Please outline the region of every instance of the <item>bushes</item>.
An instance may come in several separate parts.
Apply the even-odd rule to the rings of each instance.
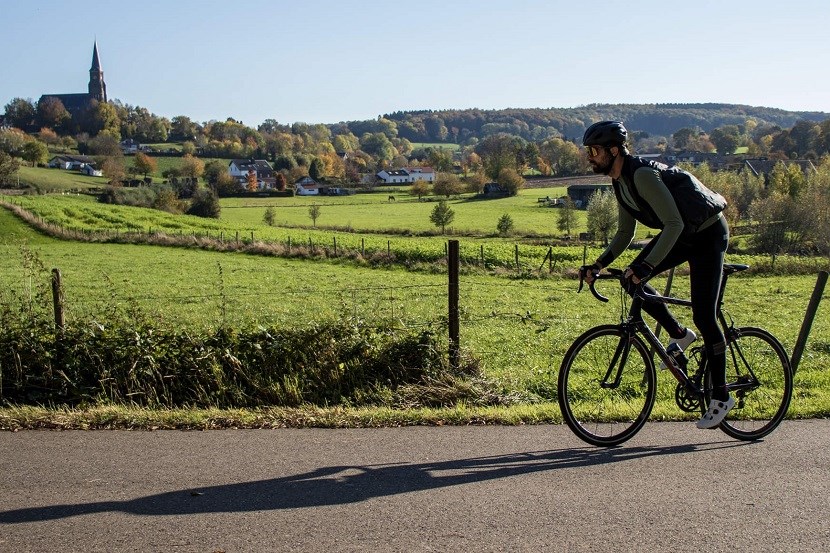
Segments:
[[[242,330],[222,328],[212,333],[192,333],[186,329],[161,329],[139,317],[114,317],[113,321],[79,324],[57,335],[45,308],[34,312],[24,307],[18,309],[5,302],[0,308],[0,402],[23,404],[133,404],[149,407],[211,407],[228,408],[312,404],[320,406],[386,404],[395,403],[396,391],[405,392],[411,403],[412,386],[426,386],[433,381],[449,382],[460,376],[450,372],[433,333],[407,334],[385,328],[371,328],[352,320],[312,324],[304,328],[261,328]]]

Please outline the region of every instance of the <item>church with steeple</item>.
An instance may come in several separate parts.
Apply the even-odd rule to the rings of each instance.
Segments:
[[[93,47],[92,63],[89,73],[88,93],[54,94],[46,94],[41,97],[40,102],[49,97],[53,97],[59,99],[69,113],[74,117],[84,111],[89,107],[93,100],[100,102],[107,102],[107,97],[106,86],[97,46],[96,40]]]

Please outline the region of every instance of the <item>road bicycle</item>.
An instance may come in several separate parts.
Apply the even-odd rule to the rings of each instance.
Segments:
[[[650,294],[639,285],[631,297],[623,291],[625,280],[622,270],[610,269],[588,284],[592,294],[602,302],[609,301],[595,289],[596,282],[607,279],[617,280],[621,286],[622,312],[620,323],[597,326],[586,331],[573,342],[562,361],[558,378],[558,400],[565,422],[579,438],[595,446],[616,446],[633,437],[647,421],[658,397],[654,353],[678,382],[674,390],[674,401],[681,410],[688,413],[705,413],[713,392],[704,347],[698,346],[689,348],[686,355],[672,356],[643,319],[641,312],[644,301],[691,307],[690,300]],[[748,265],[726,264],[723,270],[717,310],[717,317],[726,337],[727,353],[727,388],[737,402],[719,428],[728,435],[738,440],[757,440],[772,432],[785,417],[792,395],[793,377],[789,359],[782,345],[772,334],[762,328],[737,326],[723,311],[723,299],[728,275],[748,269]],[[661,390],[660,399],[670,401],[669,391]],[[579,292],[584,287],[580,274]],[[631,302],[626,315],[626,305]]]

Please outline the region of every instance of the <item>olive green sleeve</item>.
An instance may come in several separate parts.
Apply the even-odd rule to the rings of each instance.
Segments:
[[[656,170],[648,167],[642,167],[634,173],[634,185],[639,195],[652,209],[663,225],[662,231],[656,239],[655,245],[644,261],[654,267],[658,265],[668,254],[674,246],[684,229],[684,223],[680,214],[677,204]]]
[[[606,267],[623,252],[630,244],[634,236],[636,228],[636,221],[630,213],[621,206],[618,206],[618,226],[615,234],[605,251],[598,257],[597,261],[602,267]]]

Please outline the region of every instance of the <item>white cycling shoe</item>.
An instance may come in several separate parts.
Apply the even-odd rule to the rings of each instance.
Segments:
[[[696,424],[696,427],[700,429],[709,429],[717,427],[724,419],[730,410],[734,407],[735,403],[734,398],[730,396],[727,401],[712,399],[706,412]]]
[[[677,343],[681,351],[685,351],[688,347],[691,344],[697,339],[697,335],[692,329],[687,327],[685,335],[683,337],[676,339],[671,337],[667,345],[671,345],[673,343]],[[665,362],[661,362],[659,368],[661,370],[667,369]]]

